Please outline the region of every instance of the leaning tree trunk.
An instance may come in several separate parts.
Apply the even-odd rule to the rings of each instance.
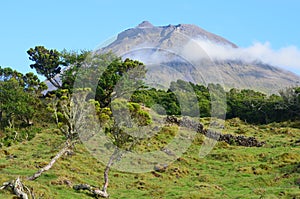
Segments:
[[[70,150],[71,145],[67,143],[65,147],[60,150],[56,155],[56,156],[52,158],[50,162],[45,166],[33,175],[27,178],[29,180],[34,180],[41,176],[42,174],[43,173],[49,170],[55,163],[60,157]]]
[[[119,156],[120,154],[118,149],[115,149],[108,162],[104,171],[104,184],[102,190],[99,189],[90,185],[86,184],[80,184],[73,186],[74,189],[79,191],[80,190],[86,190],[90,191],[90,193],[96,197],[99,197],[108,198],[109,196],[108,192],[107,194],[108,183],[109,185],[109,180],[108,176],[110,169],[114,162]]]
[[[102,190],[104,193],[107,193],[107,189],[109,182],[108,174],[111,166],[112,166],[113,160],[114,159],[113,156],[111,156],[109,161],[105,169],[104,174],[104,184]]]
[[[108,174],[112,165],[113,165],[115,158],[116,160],[119,154],[119,150],[117,149],[115,149],[115,150],[111,156],[106,166],[104,173],[104,184],[102,190],[104,193],[108,195],[107,193],[107,189],[109,184],[109,179]]]

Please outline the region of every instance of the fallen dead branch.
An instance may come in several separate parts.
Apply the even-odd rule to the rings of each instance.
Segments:
[[[30,197],[31,196],[32,199],[34,199],[34,197],[33,193],[31,193],[30,189],[24,185],[21,181],[19,177],[15,180],[14,180],[7,182],[3,183],[3,184],[0,188],[0,190],[7,189],[11,189],[12,192],[18,197],[22,199],[28,199],[28,193]]]

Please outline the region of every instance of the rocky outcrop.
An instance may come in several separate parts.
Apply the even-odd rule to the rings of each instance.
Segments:
[[[181,119],[175,116],[167,116],[166,118],[166,122],[171,124],[175,124],[179,126],[191,129],[208,137],[212,139],[215,139],[219,141],[223,141],[231,145],[235,145],[249,147],[259,147],[263,146],[266,142],[261,142],[256,139],[255,137],[237,136],[230,134],[222,134],[216,131],[209,129],[205,129],[203,125],[199,122],[197,122],[186,117],[184,117]]]

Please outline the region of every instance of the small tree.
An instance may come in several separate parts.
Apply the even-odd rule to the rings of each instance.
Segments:
[[[121,158],[122,154],[122,151],[130,151],[134,148],[136,144],[138,144],[141,139],[141,133],[139,128],[146,126],[152,123],[151,117],[148,112],[142,110],[140,105],[136,103],[129,102],[123,99],[115,99],[111,104],[113,114],[112,121],[110,128],[107,128],[105,133],[111,140],[114,145],[115,149],[108,162],[105,169],[104,174],[104,184],[102,190],[107,196],[108,181],[109,183],[108,174],[110,169],[116,159]]]
[[[51,160],[48,164],[33,175],[27,178],[30,180],[34,180],[41,176],[45,171],[49,170],[60,157],[68,152],[72,150],[76,143],[80,142],[79,141],[78,133],[84,128],[86,128],[86,118],[82,117],[87,114],[83,113],[88,110],[90,106],[86,99],[90,89],[81,89],[70,95],[68,90],[60,90],[60,98],[54,95],[49,103],[48,110],[52,112],[57,126],[64,135],[66,139],[64,146]],[[83,125],[75,125],[79,123]]]
[[[103,173],[104,178],[104,182],[101,190],[86,184],[80,184],[73,187],[77,190],[84,189],[90,190],[92,194],[106,198],[110,196],[107,191],[109,183],[109,172],[111,168],[116,161],[122,157],[124,151],[129,151],[133,150],[136,145],[142,140],[140,134],[144,132],[139,131],[141,127],[149,125],[152,122],[151,117],[148,112],[142,110],[140,105],[136,103],[129,102],[125,99],[119,98],[112,101],[110,105],[111,108],[100,108],[99,104],[95,100],[97,118],[101,124],[102,127],[104,127],[104,132],[107,138],[109,138],[111,144],[106,147],[110,148],[113,147],[113,151],[109,158]],[[86,133],[86,135],[83,130],[82,140],[83,139],[89,144],[89,140],[96,140],[99,142],[104,141],[100,138],[96,136],[99,132]],[[89,128],[84,129],[88,131],[93,131],[93,127]],[[88,120],[91,121],[91,115]]]
[[[96,89],[94,94],[98,109],[97,113],[99,122],[102,126],[102,130],[93,128],[81,132],[83,135],[82,139],[86,141],[90,140],[94,141],[97,137],[99,142],[104,142],[99,137],[99,131],[104,130],[106,137],[110,139],[111,145],[107,146],[109,148],[113,147],[114,151],[110,155],[109,159],[104,171],[104,183],[101,190],[92,188],[91,186],[84,184],[73,187],[78,190],[83,189],[89,189],[92,193],[102,197],[109,197],[107,191],[109,180],[108,174],[111,167],[117,159],[121,158],[123,151],[130,151],[140,139],[140,137],[136,135],[140,133],[138,129],[139,127],[147,125],[151,122],[151,117],[147,112],[142,110],[139,104],[130,102],[130,97],[134,91],[144,86],[142,79],[146,73],[145,66],[140,62],[127,59],[123,61],[119,58],[112,57],[111,62],[107,66],[104,64],[99,66],[95,71],[101,71],[101,66],[104,67]],[[87,75],[87,79],[80,75],[80,80],[85,84],[90,74],[94,74],[93,68],[89,68],[91,72],[79,73],[82,74]],[[102,57],[104,55],[96,55],[95,60],[98,57]]]

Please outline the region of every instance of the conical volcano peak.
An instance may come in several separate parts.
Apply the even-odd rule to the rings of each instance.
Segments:
[[[148,21],[144,21],[138,25],[137,28],[150,28],[155,27]]]
[[[239,47],[232,42],[220,36],[205,30],[196,25],[183,23],[175,25],[154,26],[148,21],[144,21],[137,26],[126,30],[118,34],[117,38],[107,46],[100,50],[106,53],[110,51],[124,58],[138,59],[147,65],[161,63],[165,66],[169,66],[182,73],[189,81],[194,82],[201,81],[198,77],[205,77],[205,83],[224,83],[227,88],[255,88],[267,93],[274,93],[283,88],[292,85],[298,85],[299,77],[282,69],[261,63],[253,62],[246,57],[240,57]],[[194,63],[195,67],[187,68],[187,66],[181,62],[178,57],[183,57]],[[175,52],[166,55],[167,52]],[[206,60],[211,60],[208,64]],[[235,55],[231,58],[231,54]]]

